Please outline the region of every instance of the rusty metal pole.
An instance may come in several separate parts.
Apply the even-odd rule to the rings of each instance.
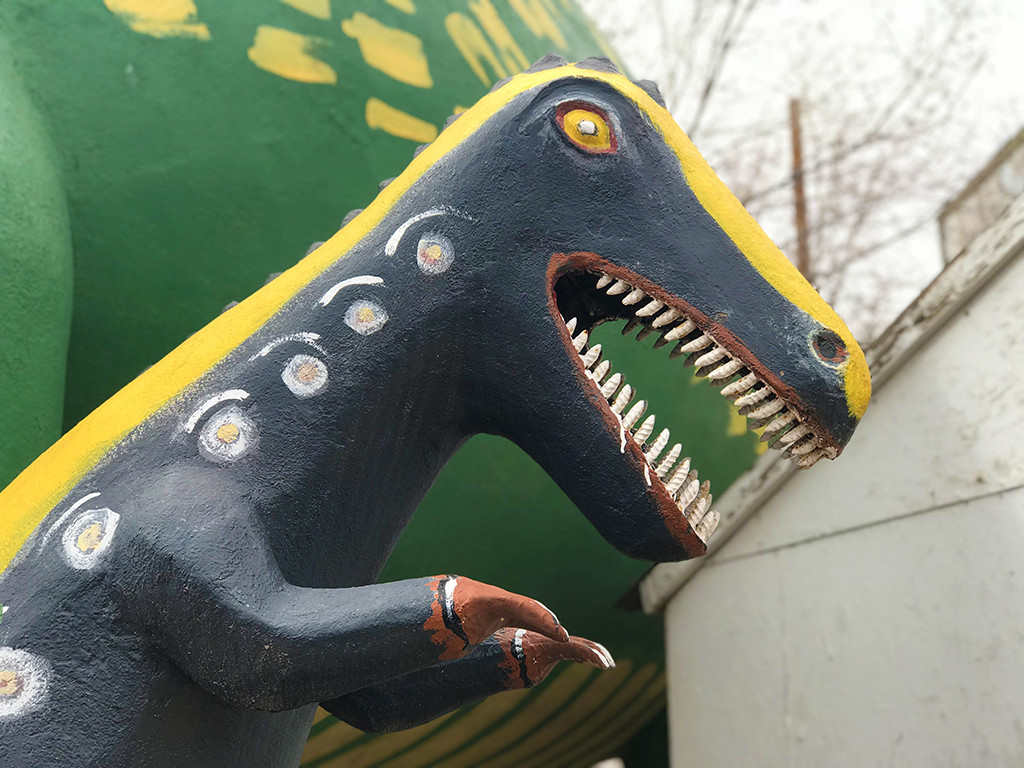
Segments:
[[[802,139],[800,117],[800,99],[792,98],[789,103],[790,114],[793,166],[795,220],[797,239],[797,259],[796,264],[800,272],[807,278],[810,274],[810,256],[808,242],[807,217],[804,189],[804,179],[802,149]]]

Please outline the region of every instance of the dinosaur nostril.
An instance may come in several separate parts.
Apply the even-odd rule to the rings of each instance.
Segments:
[[[830,330],[822,329],[811,334],[811,346],[815,353],[822,361],[831,365],[838,365],[845,361],[848,356],[848,352],[844,343],[839,335]]]

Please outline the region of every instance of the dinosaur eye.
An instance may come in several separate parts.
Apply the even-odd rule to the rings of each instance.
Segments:
[[[556,115],[556,119],[561,130],[575,145],[588,152],[598,154],[614,153],[617,149],[617,139],[604,112],[594,105],[580,102],[568,102],[559,106]]]
[[[817,330],[811,336],[811,346],[815,353],[822,361],[831,365],[838,365],[844,362],[849,354],[842,339],[835,332],[828,330]]]

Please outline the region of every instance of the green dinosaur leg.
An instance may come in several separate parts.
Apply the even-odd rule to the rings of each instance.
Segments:
[[[542,681],[558,661],[572,661],[607,669],[615,664],[603,646],[581,638],[571,637],[569,642],[559,642],[526,630],[502,629],[461,658],[440,663],[323,703],[322,707],[343,721],[366,732],[382,732],[404,730],[436,718],[468,703],[502,691],[532,686]]]
[[[63,410],[64,380],[71,306],[72,266],[70,227],[55,153],[9,55],[5,38],[0,34],[0,199],[3,211],[0,215],[0,489],[4,486],[59,436]]]

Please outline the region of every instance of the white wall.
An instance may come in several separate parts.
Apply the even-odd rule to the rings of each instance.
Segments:
[[[875,398],[853,441],[838,461],[796,474],[698,570],[666,606],[670,725],[673,766],[1024,766],[1024,258],[1018,257],[901,366]]]

